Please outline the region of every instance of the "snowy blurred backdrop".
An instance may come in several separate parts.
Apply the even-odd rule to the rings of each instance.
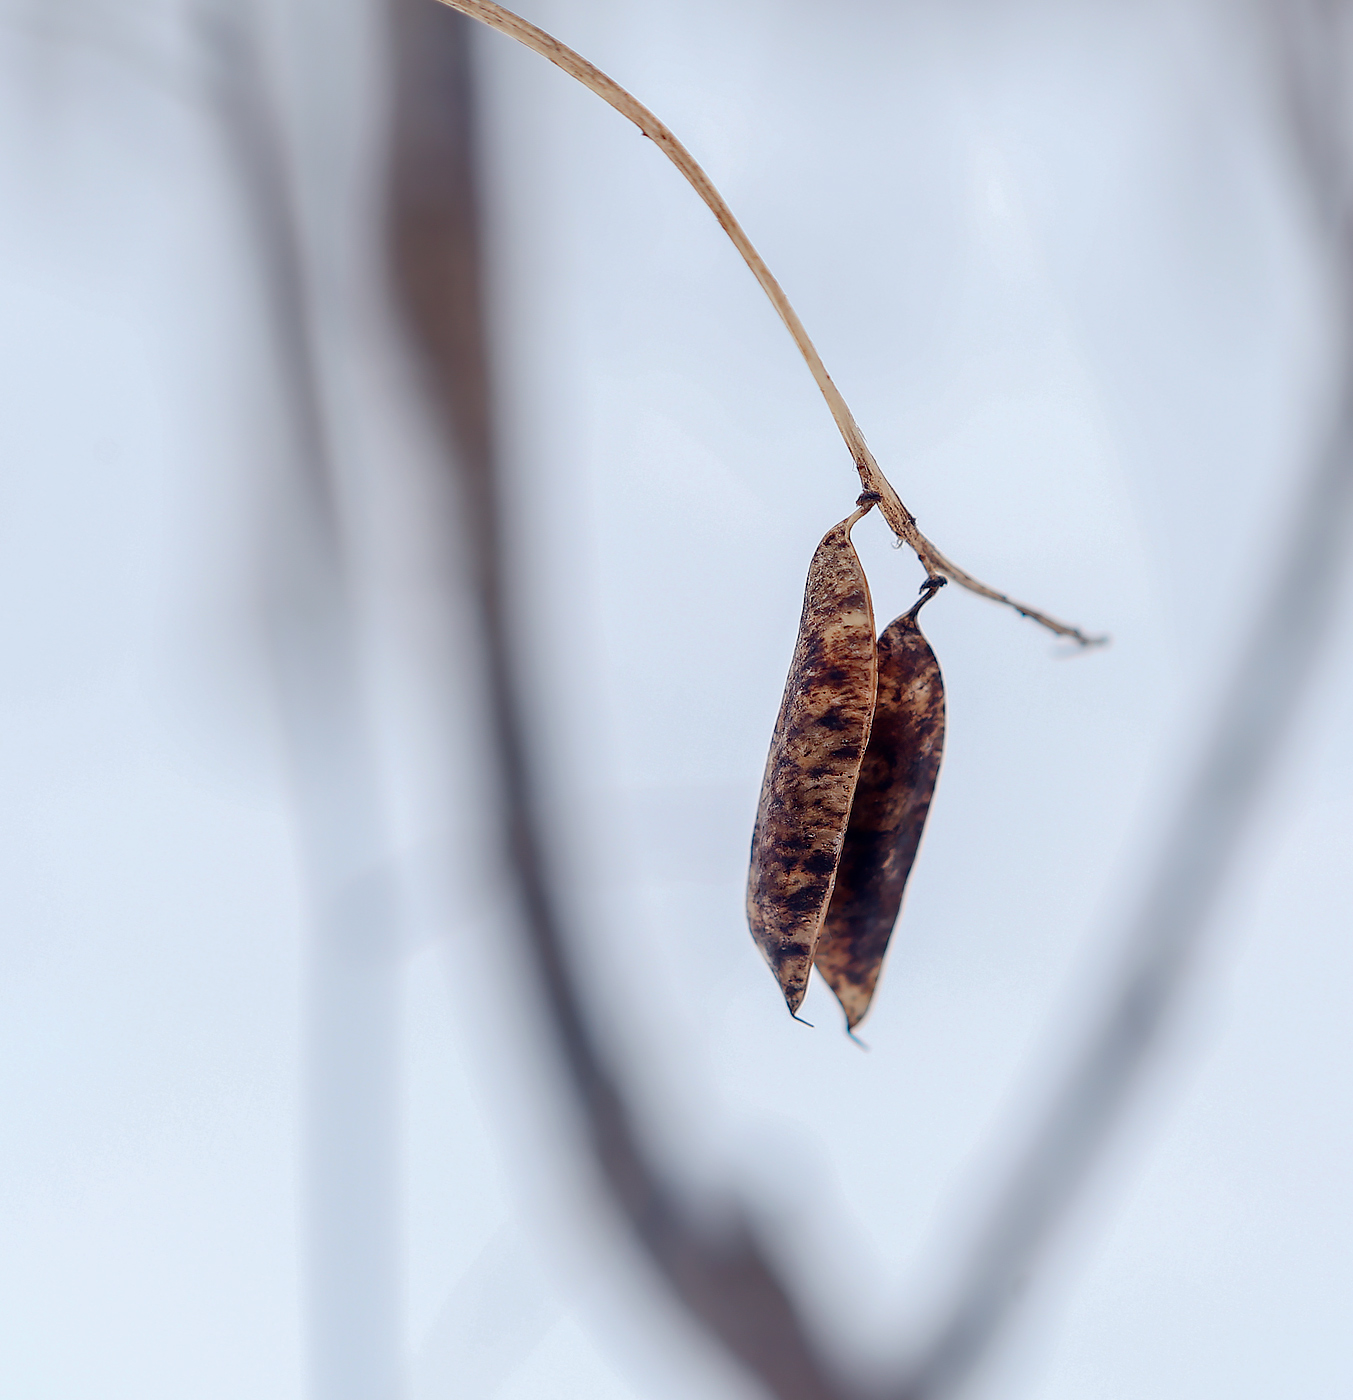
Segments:
[[[995,1183],[1092,1012],[1244,629],[1267,592],[1299,485],[1327,433],[1338,377],[1339,311],[1283,95],[1282,8],[1211,1],[533,0],[528,15],[627,85],[692,147],[783,283],[901,495],[942,550],[994,585],[1114,640],[1080,655],[1013,615],[950,587],[925,613],[949,686],[950,742],[926,841],[860,1052],[819,985],[796,1026],[745,930],[746,845],[812,547],[859,490],[849,460],[788,336],[712,218],[648,141],[574,82],[510,41],[416,0],[4,0],[0,30],[0,284],[3,301],[3,659],[0,1392],[19,1400],[738,1398],[761,1395],[673,1306],[614,1216],[589,1164],[501,883],[463,505],[392,286],[387,232],[400,24],[464,25],[473,79],[495,429],[510,508],[509,601],[560,884],[596,1033],[632,1094],[647,1141],[680,1181],[755,1209],[825,1351],[864,1384],[892,1373],[940,1306]],[[1331,637],[1228,883],[1166,1048],[974,1393],[1049,1400],[1246,1400],[1353,1393],[1352,1016],[1353,626],[1345,583]],[[921,573],[872,516],[856,532],[882,622],[910,604]]]

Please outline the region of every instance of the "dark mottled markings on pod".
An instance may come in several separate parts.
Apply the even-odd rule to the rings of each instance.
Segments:
[[[815,552],[809,570],[797,642],[767,762],[753,838],[747,897],[748,920],[754,939],[776,975],[791,1012],[796,1011],[805,994],[845,835],[875,703],[877,654],[871,598],[863,569],[850,539],[851,528],[868,510],[872,500],[826,534]]]
[[[837,995],[852,1030],[867,1013],[925,825],[941,761],[945,728],[944,687],[938,662],[918,626],[917,613],[939,585],[932,582],[921,602],[889,626],[879,639],[877,699],[869,742],[860,772],[832,896],[815,957],[816,966]]]

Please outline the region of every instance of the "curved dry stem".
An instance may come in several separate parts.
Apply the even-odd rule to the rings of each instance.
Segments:
[[[826,402],[852,456],[864,491],[878,493],[880,512],[898,539],[912,549],[928,574],[941,574],[968,590],[1010,607],[1055,633],[1089,647],[1105,640],[1085,633],[984,584],[951,562],[921,533],[913,517],[878,464],[850,410],[785,293],[704,170],[668,127],[613,79],[545,31],[490,0],[440,0],[444,4],[519,41],[571,75],[632,122],[664,152],[707,205],[742,256],[793,338]]]

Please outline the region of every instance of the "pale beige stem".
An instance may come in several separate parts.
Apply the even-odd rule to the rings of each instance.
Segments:
[[[741,255],[782,319],[823,395],[855,463],[864,490],[879,494],[879,510],[897,538],[912,549],[929,574],[940,574],[975,593],[1011,607],[1055,633],[1089,646],[1100,640],[989,587],[949,561],[924,535],[874,458],[850,410],[782,288],[701,166],[668,128],[624,88],[570,48],[526,20],[490,0],[440,0],[445,4],[515,39],[574,77],[632,122],[664,152],[708,206]]]

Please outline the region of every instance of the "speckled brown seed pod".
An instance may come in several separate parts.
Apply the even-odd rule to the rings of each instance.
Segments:
[[[866,578],[850,537],[851,528],[876,500],[863,495],[860,509],[825,535],[810,564],[797,642],[768,758],[753,837],[747,897],[748,920],[754,938],[775,974],[792,1013],[803,1001],[845,834],[858,775],[868,739],[876,692],[877,658],[872,605]]]
[[[877,698],[870,737],[858,780],[831,900],[815,955],[816,966],[837,995],[852,1030],[866,1015],[924,828],[941,761],[945,728],[944,687],[937,659],[918,627],[917,612],[944,581],[931,579],[916,606],[891,624],[879,638]]]

